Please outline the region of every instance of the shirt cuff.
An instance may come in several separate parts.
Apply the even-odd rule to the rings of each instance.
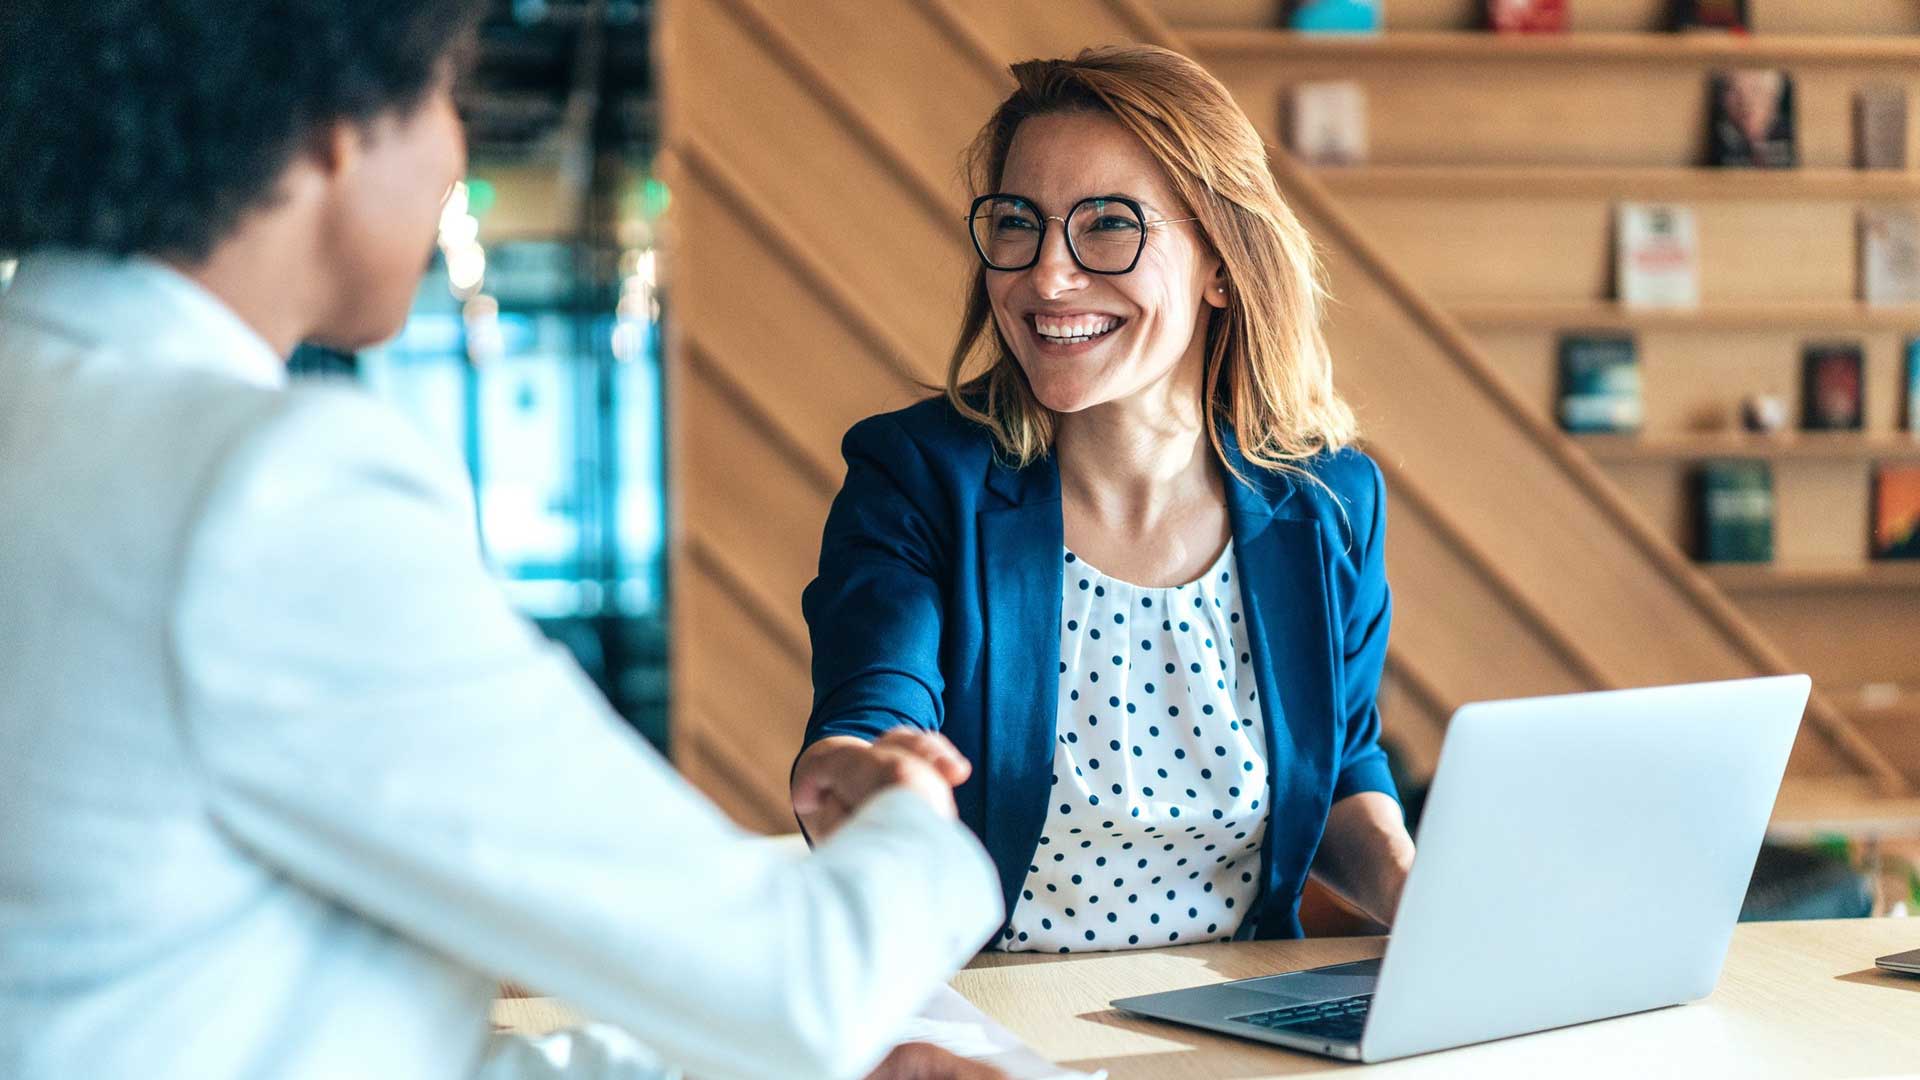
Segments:
[[[998,931],[1005,916],[998,870],[976,836],[964,826],[941,815],[910,791],[897,787],[872,796],[820,849],[823,854],[840,844],[900,843],[903,872],[916,869],[924,873],[929,916],[923,924],[927,931],[944,937],[942,947],[951,960],[951,969],[958,969]]]
[[[1347,764],[1342,770],[1335,787],[1332,799],[1335,803],[1349,796],[1363,792],[1376,791],[1387,794],[1398,802],[1399,796],[1384,754],[1376,752],[1357,759]]]

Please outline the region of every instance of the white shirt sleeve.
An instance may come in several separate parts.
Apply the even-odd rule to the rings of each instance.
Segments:
[[[354,393],[290,393],[288,407],[245,440],[213,483],[180,567],[172,644],[185,739],[200,765],[213,816],[244,848],[318,894],[481,971],[518,980],[620,1026],[701,1076],[849,1077],[871,1066],[905,1018],[995,930],[1002,914],[994,868],[973,836],[903,791],[879,796],[810,857],[755,838],[731,825],[612,713],[570,659],[511,611],[477,555],[464,481],[386,410]]]

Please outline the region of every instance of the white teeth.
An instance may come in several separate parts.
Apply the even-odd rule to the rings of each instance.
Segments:
[[[1037,334],[1049,342],[1065,344],[1077,344],[1103,336],[1118,327],[1122,320],[1112,316],[1091,316],[1051,317],[1035,315],[1033,322]]]

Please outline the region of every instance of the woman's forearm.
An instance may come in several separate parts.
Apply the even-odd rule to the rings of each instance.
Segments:
[[[1414,848],[1398,802],[1383,792],[1361,792],[1340,800],[1331,809],[1321,848],[1313,871],[1330,887],[1365,914],[1383,925],[1390,925],[1413,860]]]

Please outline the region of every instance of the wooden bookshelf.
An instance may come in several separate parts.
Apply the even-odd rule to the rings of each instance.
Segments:
[[[1920,434],[1864,434],[1856,432],[1818,432],[1790,431],[1775,435],[1735,432],[1717,432],[1646,435],[1577,435],[1574,440],[1599,461],[1620,463],[1687,462],[1719,458],[1748,458],[1775,461],[1837,461],[1920,460]]]
[[[1377,196],[1426,198],[1497,199],[1534,196],[1585,197],[1687,201],[1757,199],[1920,200],[1920,170],[1864,170],[1829,168],[1776,169],[1568,166],[1459,165],[1382,165],[1316,168],[1315,176],[1341,196]]]
[[[1873,330],[1920,330],[1920,305],[1877,307],[1846,301],[1771,301],[1748,303],[1717,303],[1694,308],[1634,308],[1608,301],[1532,301],[1528,302],[1471,302],[1449,305],[1453,314],[1472,329],[1699,329],[1703,330],[1786,329],[1820,332],[1859,332]]]
[[[1304,34],[1286,29],[1187,29],[1184,39],[1203,59],[1261,57],[1275,60],[1332,56],[1359,61],[1443,57],[1474,63],[1551,60],[1624,62],[1656,64],[1691,63],[1873,64],[1906,65],[1920,63],[1920,38],[1901,34],[1878,37],[1795,35],[1728,35],[1705,33],[1602,32],[1555,35],[1500,35],[1476,31],[1396,31],[1374,34]]]
[[[1920,561],[1890,561],[1827,565],[1759,564],[1700,564],[1702,570],[1723,588],[1733,593],[1840,589],[1862,591],[1893,590],[1920,590]]]

